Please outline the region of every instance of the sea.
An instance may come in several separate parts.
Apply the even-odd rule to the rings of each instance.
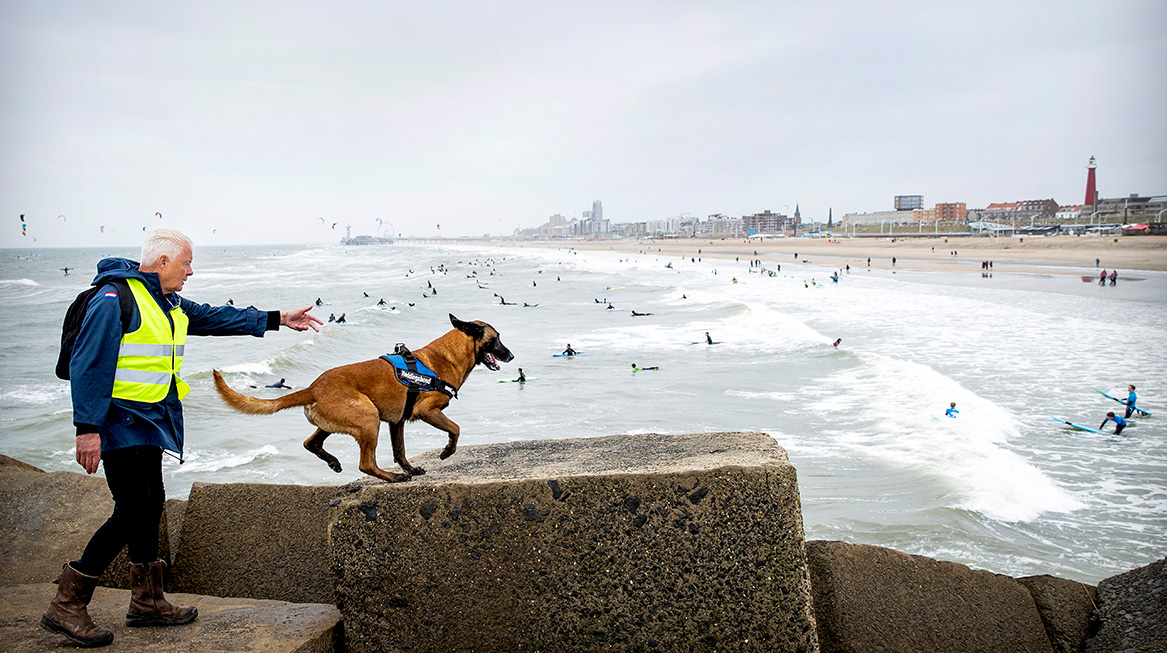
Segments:
[[[1081,280],[1095,269],[1060,271],[1031,265],[1022,273],[869,269],[863,259],[800,260],[787,253],[742,259],[662,254],[647,244],[636,254],[500,244],[331,245],[213,247],[195,245],[194,271],[182,294],[196,301],[275,310],[307,306],[324,319],[345,315],[345,324],[326,323],[319,332],[272,331],[264,337],[193,337],[188,344],[183,375],[193,388],[185,402],[185,462],[165,458],[167,496],[185,499],[193,483],[342,484],[360,478],[355,441],[337,434],[327,444],[346,468],[338,475],[300,445],[314,431],[298,408],[270,416],[246,416],[227,409],[213,389],[212,370],[222,370],[231,386],[258,397],[278,396],[267,384],[308,385],[322,370],[391,352],[397,342],[418,349],[450,329],[449,316],[492,323],[516,358],[496,373],[479,366],[445,413],[462,427],[461,445],[627,434],[760,430],[786,450],[798,473],[806,537],[882,546],[1014,576],[1046,574],[1092,583],[1167,556],[1167,272],[1123,272],[1114,287]],[[74,461],[70,385],[54,377],[62,315],[105,256],[139,257],[136,249],[0,249],[0,391],[0,452],[49,471],[82,471]],[[1120,436],[1073,430],[1050,416],[1092,427],[1123,407],[1094,390],[1123,398],[1132,383],[1150,417],[1135,418]],[[445,434],[418,421],[405,428],[409,456],[444,447]],[[392,470],[392,454],[384,437],[379,462]],[[527,383],[499,383],[516,377],[521,366]],[[557,357],[570,344],[580,356]],[[944,417],[952,401],[960,415]]]

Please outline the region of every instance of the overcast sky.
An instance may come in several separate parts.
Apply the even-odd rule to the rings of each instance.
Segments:
[[[890,210],[895,194],[923,194],[926,205],[963,200],[971,209],[995,202],[1052,197],[1061,204],[1082,203],[1088,157],[1098,157],[1098,191],[1106,197],[1167,192],[1167,1],[1039,2],[579,2],[208,2],[4,0],[0,5],[0,199],[8,227],[0,230],[0,246],[139,244],[143,225],[166,224],[186,230],[199,245],[337,241],[349,223],[355,235],[394,231],[413,236],[499,235],[544,223],[551,214],[579,217],[599,198],[613,223],[717,213],[738,216],[769,209],[821,220],[848,212]],[[26,214],[29,236],[22,236],[19,214]]]

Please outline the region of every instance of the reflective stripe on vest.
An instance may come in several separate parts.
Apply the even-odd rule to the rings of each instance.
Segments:
[[[137,330],[124,334],[120,345],[112,396],[119,399],[151,403],[161,402],[167,396],[172,378],[176,384],[179,400],[190,392],[189,386],[178,376],[182,366],[183,355],[189,320],[179,306],[170,311],[170,321],[140,279],[126,279],[127,283],[133,294],[141,319],[141,324]],[[172,332],[171,319],[174,325]]]

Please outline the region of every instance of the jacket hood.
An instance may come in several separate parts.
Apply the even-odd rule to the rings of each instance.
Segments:
[[[139,270],[139,263],[133,260],[119,257],[110,257],[101,260],[97,266],[97,273],[91,285],[97,285],[108,282],[114,279],[122,279],[135,278],[155,287],[159,287],[159,281],[156,273],[144,273]]]

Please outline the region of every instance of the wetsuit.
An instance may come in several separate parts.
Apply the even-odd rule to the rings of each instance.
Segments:
[[[954,408],[946,409],[945,414],[947,417],[954,418],[959,414],[958,410]]]
[[[1130,418],[1132,414],[1136,409],[1137,396],[1135,391],[1130,391],[1127,400],[1124,402],[1127,406],[1125,414],[1125,418]]]
[[[1100,431],[1108,421],[1113,421],[1116,425],[1114,434],[1120,434],[1122,430],[1126,427],[1127,423],[1125,419],[1116,415],[1113,417],[1107,416],[1099,427]]]

